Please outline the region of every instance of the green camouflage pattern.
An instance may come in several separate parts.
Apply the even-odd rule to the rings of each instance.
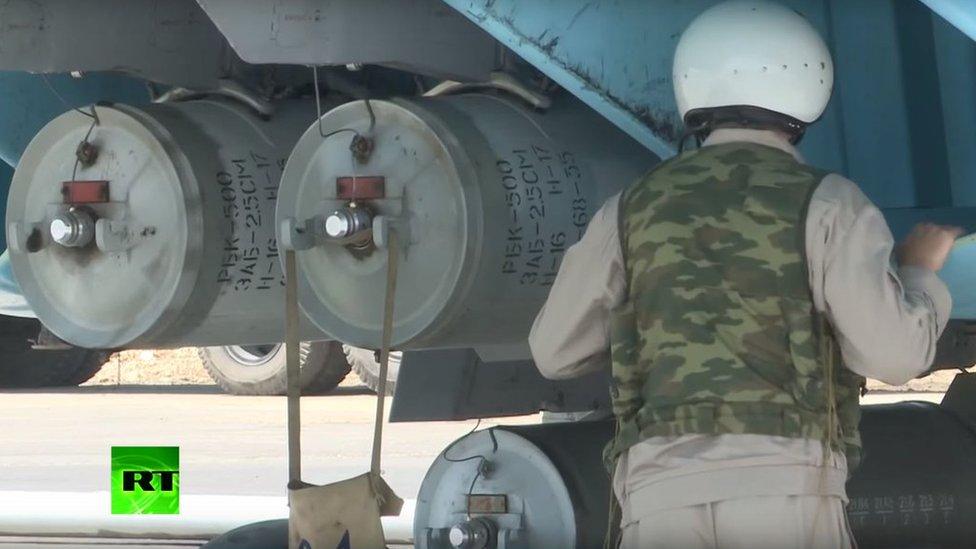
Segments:
[[[813,306],[805,255],[805,218],[809,198],[826,173],[799,163],[788,152],[752,143],[732,143],[691,150],[659,166],[623,193],[620,204],[620,235],[628,285],[628,300],[611,314],[612,398],[619,431],[605,453],[610,466],[629,447],[650,437],[692,434],[757,434],[817,439],[846,454],[852,471],[860,457],[858,394],[864,380],[843,367],[830,328]]]

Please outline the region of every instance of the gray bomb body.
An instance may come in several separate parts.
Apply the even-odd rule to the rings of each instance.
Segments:
[[[44,126],[26,150],[14,176],[6,213],[13,269],[27,299],[41,321],[63,340],[81,347],[103,348],[268,343],[283,341],[283,279],[273,227],[274,205],[285,159],[315,111],[311,102],[283,102],[269,120],[263,120],[239,104],[215,99],[137,107],[123,105],[97,106],[98,123],[72,110]],[[74,207],[86,213],[93,233],[83,246],[61,245],[55,238],[67,234],[56,218],[70,208],[61,193],[63,182],[70,180],[107,180],[109,201]],[[98,154],[92,166],[76,165],[75,149],[88,131]],[[308,339],[323,338],[306,321],[302,335]]]
[[[614,434],[613,422],[596,420],[514,427],[504,426],[478,431],[452,444],[432,464],[419,490],[414,520],[415,545],[420,549],[457,548],[452,539],[470,539],[483,528],[508,548],[557,547],[601,547],[608,524],[610,484],[601,451]],[[972,495],[976,477],[970,464],[976,455],[976,437],[973,430],[972,381],[967,381],[952,402],[952,387],[941,405],[919,402],[864,406],[861,427],[866,458],[847,484],[849,522],[858,545],[864,548],[969,547],[976,532],[976,524],[971,519],[976,503]],[[500,509],[486,509],[490,501],[498,502]],[[472,502],[465,496],[475,494]]]
[[[400,240],[393,343],[395,348],[466,347],[521,344],[526,339],[531,322],[544,301],[567,248],[581,238],[589,220],[604,200],[624,187],[659,161],[657,157],[570,97],[560,96],[546,112],[536,112],[517,100],[498,95],[472,94],[454,96],[369,102],[375,122],[363,102],[348,103],[326,114],[321,121],[327,132],[351,129],[374,140],[374,149],[367,162],[357,161],[349,151],[350,131],[322,138],[316,125],[306,131],[286,165],[277,212],[279,226],[313,226],[312,221],[343,205],[337,196],[337,178],[384,177],[386,197],[363,204],[375,215],[385,217]],[[386,268],[386,250],[357,251],[320,237],[298,252],[302,307],[311,320],[333,338],[358,346],[378,348],[380,343]]]

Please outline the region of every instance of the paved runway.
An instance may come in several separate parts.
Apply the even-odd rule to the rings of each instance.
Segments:
[[[0,490],[95,491],[108,489],[110,448],[114,445],[180,446],[182,494],[284,495],[287,473],[285,454],[285,399],[277,397],[248,397],[224,395],[207,386],[169,387],[123,387],[119,388],[83,387],[67,391],[0,391]],[[333,395],[303,398],[303,475],[308,482],[325,483],[360,474],[368,470],[375,397],[356,388],[343,388]],[[414,498],[428,466],[445,446],[474,427],[474,422],[389,424],[385,431],[383,469],[390,485],[404,498]],[[534,416],[482,424],[536,422]]]
[[[120,540],[107,538],[101,539],[69,538],[52,538],[42,539],[23,537],[0,537],[0,549],[195,549],[200,547],[200,542],[192,540],[151,540],[144,539]],[[391,545],[389,549],[410,549],[409,546],[397,545]]]
[[[61,520],[82,529],[88,514],[113,526],[134,524],[127,517],[111,516],[108,507],[110,448],[114,445],[180,446],[182,508],[195,507],[179,517],[182,532],[208,531],[207,524],[235,525],[241,516],[257,520],[284,516],[287,467],[285,452],[285,399],[278,397],[247,397],[224,395],[211,386],[121,386],[28,391],[0,391],[0,533],[23,535],[26,522],[48,521],[44,527],[58,531],[53,525]],[[360,388],[340,388],[334,394],[303,398],[303,478],[309,482],[322,484],[354,476],[368,470],[375,396]],[[414,499],[427,468],[441,450],[474,427],[476,422],[388,424],[385,430],[383,471],[386,479],[402,498]],[[25,545],[24,538],[0,538],[0,549],[19,547],[88,547],[80,541],[45,541],[45,545]],[[483,427],[501,423],[531,423],[539,420],[536,416],[482,422]],[[4,531],[4,524],[17,528]]]
[[[181,496],[195,502],[228,501],[233,503],[207,506],[218,514],[223,509],[230,518],[240,515],[235,505],[257,514],[281,511],[283,517],[286,474],[285,445],[285,399],[277,397],[244,397],[224,395],[210,386],[125,386],[36,391],[0,391],[0,515],[6,510],[22,511],[22,516],[43,514],[70,517],[80,511],[112,517],[100,499],[109,488],[110,447],[114,445],[177,445],[181,454]],[[321,484],[353,476],[368,470],[375,396],[356,388],[342,388],[332,395],[303,398],[303,467],[305,480]],[[461,422],[390,424],[384,433],[384,476],[402,498],[415,498],[427,467],[445,446],[474,427],[475,421]],[[0,536],[0,549],[86,547],[109,543],[111,547],[193,547],[168,540],[166,545],[154,545],[152,541],[32,540]],[[939,401],[940,394],[874,395],[869,401],[880,402],[913,398]],[[538,416],[486,421],[483,425],[538,422]]]
[[[196,548],[200,547],[200,542],[192,540],[157,540],[137,539],[127,540],[68,538],[59,537],[40,540],[35,538],[15,537],[0,537],[0,549],[133,549],[181,549]]]

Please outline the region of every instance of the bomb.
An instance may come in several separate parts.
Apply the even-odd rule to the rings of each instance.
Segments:
[[[7,226],[13,271],[32,309],[52,332],[73,345],[93,348],[162,347],[282,342],[284,285],[274,227],[274,209],[282,170],[288,153],[316,111],[310,102],[282,102],[270,119],[263,119],[239,103],[217,99],[144,106],[96,105],[89,111],[70,111],[53,120],[34,137],[17,167],[8,201]],[[305,339],[325,339],[306,322],[302,334]]]
[[[303,135],[286,165],[277,211],[280,240],[297,248],[302,309],[330,337],[361,347],[379,348],[390,232],[396,233],[399,270],[394,311],[393,344],[395,348],[432,348],[513,345],[525,341],[533,318],[544,301],[566,250],[582,236],[591,217],[603,202],[658,162],[658,158],[582,104],[568,97],[560,97],[543,113],[504,95],[469,94],[452,96],[347,103],[327,113]]]

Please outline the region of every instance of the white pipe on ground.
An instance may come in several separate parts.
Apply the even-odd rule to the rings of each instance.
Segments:
[[[287,499],[283,497],[223,495],[181,495],[179,515],[111,515],[110,496],[108,492],[56,492],[2,491],[0,495],[0,535],[17,536],[62,536],[136,537],[162,539],[210,539],[240,526],[267,520],[286,518],[288,514]],[[405,500],[401,514],[397,517],[383,517],[383,526],[388,543],[411,544],[413,536],[413,518],[416,500]]]

